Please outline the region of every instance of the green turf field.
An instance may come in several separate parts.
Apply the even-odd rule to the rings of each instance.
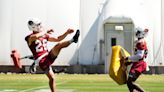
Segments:
[[[56,75],[57,85],[57,92],[128,92],[126,85],[119,86],[107,75],[99,75],[93,74],[95,75],[70,74],[58,74]],[[43,74],[32,74],[34,75],[28,74],[0,74],[0,92],[50,92],[49,90],[48,81],[47,77]],[[143,75],[138,79],[137,83],[138,83],[143,86],[143,87],[146,91],[147,92],[164,92],[164,75]]]

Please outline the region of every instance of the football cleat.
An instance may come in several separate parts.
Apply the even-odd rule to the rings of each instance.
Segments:
[[[37,67],[35,63],[35,60],[30,67],[29,70],[30,73],[35,74],[36,72],[36,67]]]
[[[77,30],[73,38],[73,42],[77,43],[78,42],[79,34],[80,36],[80,32],[81,31]]]

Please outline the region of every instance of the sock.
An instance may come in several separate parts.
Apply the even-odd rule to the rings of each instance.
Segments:
[[[74,41],[74,39],[69,40],[70,43],[73,43]]]

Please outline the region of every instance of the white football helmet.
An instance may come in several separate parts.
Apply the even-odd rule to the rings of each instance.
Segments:
[[[28,27],[30,31],[33,31],[38,32],[42,31],[42,24],[41,20],[40,20],[36,18],[33,18],[29,20],[28,23]]]
[[[136,37],[139,38],[144,38],[149,30],[147,29],[143,29],[139,27],[137,27],[136,30]]]

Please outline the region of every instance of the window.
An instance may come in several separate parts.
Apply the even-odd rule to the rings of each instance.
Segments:
[[[111,46],[115,46],[116,44],[116,38],[111,38]]]
[[[115,26],[115,30],[122,31],[124,30],[123,26]]]

